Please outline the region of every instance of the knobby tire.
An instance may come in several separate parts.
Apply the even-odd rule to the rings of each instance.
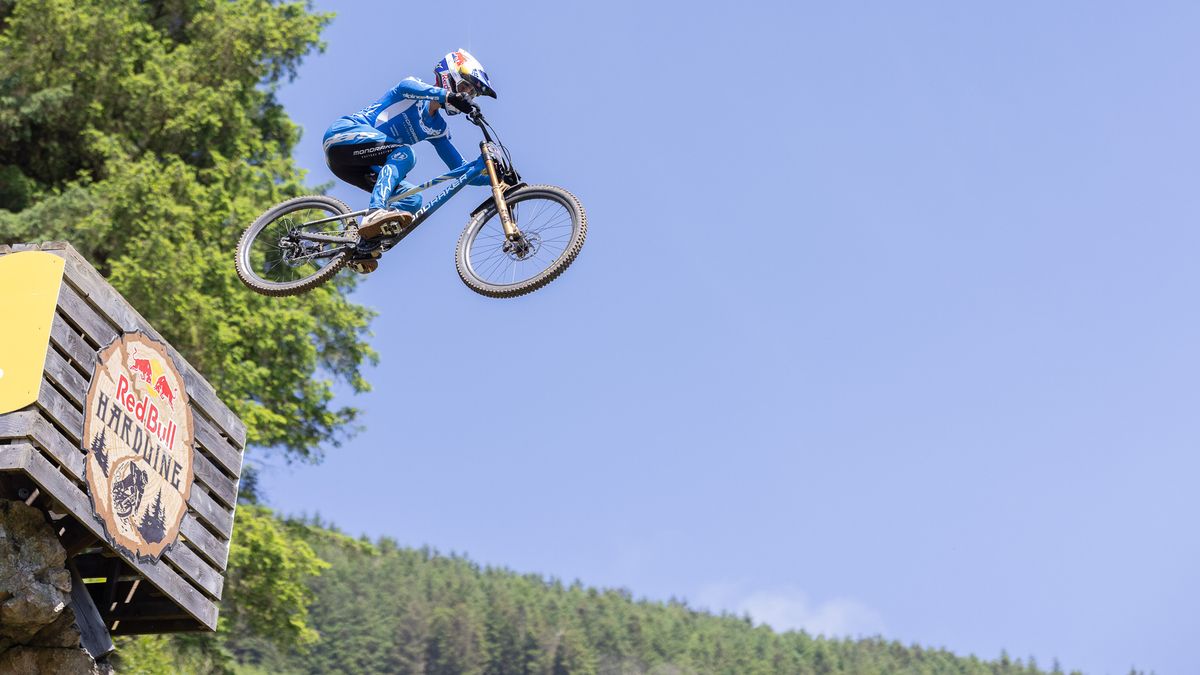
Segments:
[[[564,188],[548,185],[533,185],[520,188],[505,197],[511,208],[520,210],[521,204],[529,204],[540,201],[556,203],[569,215],[571,231],[561,253],[541,271],[516,283],[498,283],[481,278],[480,261],[473,260],[476,240],[487,227],[493,230],[499,226],[499,216],[494,203],[478,214],[467,225],[460,236],[456,251],[456,268],[461,279],[469,288],[484,296],[498,298],[510,298],[527,294],[544,287],[560,275],[575,259],[579,253],[586,237],[587,223],[586,214],[578,198]],[[518,220],[518,228],[524,230]]]
[[[321,195],[310,195],[290,199],[272,207],[259,216],[244,232],[238,244],[235,262],[238,276],[245,285],[254,291],[263,295],[276,297],[302,294],[328,281],[349,261],[352,253],[350,246],[313,273],[288,282],[279,282],[266,279],[254,269],[251,258],[255,240],[270,226],[289,214],[308,209],[324,211],[330,216],[350,213],[351,209],[337,198]],[[335,226],[340,222],[344,230],[352,223],[352,219],[322,224],[323,229]]]

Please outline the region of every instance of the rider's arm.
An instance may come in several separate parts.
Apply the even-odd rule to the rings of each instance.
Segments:
[[[447,166],[451,170],[458,168],[465,163],[463,158],[460,153],[451,142],[448,133],[440,136],[429,138],[429,142],[433,145],[439,156]]]
[[[428,139],[430,143],[434,146],[438,154],[446,164],[448,168],[452,170],[458,168],[466,163],[459,152],[449,139],[449,133],[440,136]],[[486,185],[490,184],[490,180],[486,173],[471,181],[471,185]]]
[[[412,77],[402,80],[385,95],[388,100],[410,99],[434,101],[445,105],[448,90],[436,86],[428,85]]]

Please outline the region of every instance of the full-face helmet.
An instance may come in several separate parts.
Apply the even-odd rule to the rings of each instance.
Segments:
[[[481,63],[463,48],[448,54],[434,66],[435,81],[437,85],[450,91],[463,94],[472,99],[478,95],[496,98],[496,93],[492,87],[488,76]],[[450,106],[447,111],[451,114],[457,114]]]

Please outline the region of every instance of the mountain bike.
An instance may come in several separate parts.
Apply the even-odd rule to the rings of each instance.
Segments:
[[[483,134],[478,158],[431,180],[390,197],[389,204],[449,181],[449,185],[417,210],[411,224],[367,251],[360,240],[357,220],[368,210],[353,211],[338,199],[323,195],[300,196],[283,202],[265,211],[245,230],[237,247],[236,268],[241,281],[251,289],[267,296],[285,296],[302,294],[333,278],[345,265],[378,257],[395,246],[471,181],[486,173],[491,185],[491,196],[473,210],[456,246],[456,268],[465,285],[484,296],[501,298],[525,295],[553,281],[575,260],[585,240],[587,223],[584,208],[575,196],[559,186],[526,184],[513,166],[511,156],[477,106],[466,116]]]

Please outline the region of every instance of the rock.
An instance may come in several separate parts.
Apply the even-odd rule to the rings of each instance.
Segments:
[[[81,674],[86,675],[112,675],[113,669],[109,664],[96,662],[83,649],[70,649],[18,646],[0,654],[0,674],[45,675]]]
[[[70,606],[71,575],[66,566],[66,552],[41,511],[18,501],[0,500],[0,674],[17,673],[36,675],[43,673],[113,673],[108,663],[96,663],[82,647],[75,616]]]

